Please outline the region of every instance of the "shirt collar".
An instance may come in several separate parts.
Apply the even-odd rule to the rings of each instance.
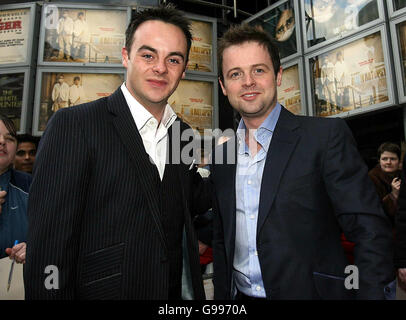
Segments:
[[[281,106],[278,101],[274,108],[271,112],[259,127],[254,134],[254,136],[257,141],[265,150],[267,152],[273,132],[274,132],[281,110]],[[238,149],[238,154],[248,153],[248,147],[245,142],[245,136],[246,126],[242,118],[237,129]]]
[[[121,85],[121,89],[131,112],[137,127],[139,132],[151,118],[155,119],[151,113],[135,99],[129,91],[124,83]],[[171,126],[176,119],[177,115],[170,106],[171,105],[167,104],[164,111],[161,121],[161,123],[167,130]]]

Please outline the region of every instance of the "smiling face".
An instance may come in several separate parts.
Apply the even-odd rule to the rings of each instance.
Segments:
[[[133,42],[129,54],[126,48],[122,49],[123,64],[127,71],[126,86],[135,99],[147,109],[163,109],[167,102],[167,100],[175,90],[181,78],[185,77],[185,71],[187,52],[187,44],[185,36],[181,29],[174,25],[157,20],[150,20],[141,24],[135,32]]]
[[[0,174],[4,173],[9,167],[13,162],[16,152],[17,143],[17,139],[11,135],[9,131],[0,119]]]
[[[282,77],[282,68],[279,69],[276,76],[270,56],[266,48],[255,42],[245,42],[239,45],[233,45],[224,50],[223,57],[223,70],[224,80],[220,82],[223,93],[228,97],[230,104],[241,114],[247,126],[247,121],[261,124],[266,118],[275,106],[277,101],[277,86],[280,86]]]

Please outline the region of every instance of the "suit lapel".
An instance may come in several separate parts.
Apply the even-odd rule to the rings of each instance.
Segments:
[[[283,108],[282,109],[268,151],[263,173],[261,186],[259,208],[257,230],[257,236],[259,235],[266,218],[269,213],[276,195],[281,178],[291,155],[295,148],[300,138],[298,134],[294,131],[299,125],[295,117]]]
[[[223,221],[224,227],[224,238],[226,246],[227,255],[231,262],[233,258],[235,242],[236,224],[236,191],[235,182],[236,177],[237,149],[236,138],[235,136],[222,145],[223,165],[218,165],[218,185],[221,186],[221,192],[217,195],[218,204],[221,212],[225,213],[222,215]],[[228,154],[227,151],[228,146],[233,146],[232,154]],[[220,161],[221,156],[216,155],[215,161]],[[232,160],[227,158],[227,156],[234,158]]]
[[[151,182],[154,181],[154,173],[148,165],[149,159],[144,147],[143,142],[123,94],[120,88],[108,98],[108,109],[114,116],[112,122],[121,140],[125,146],[128,154],[132,161],[134,167],[141,182],[142,188],[141,192],[143,192],[146,197],[150,211],[159,233],[163,244],[166,249],[167,245],[167,241],[160,218],[160,211],[158,205],[159,202],[158,195]]]

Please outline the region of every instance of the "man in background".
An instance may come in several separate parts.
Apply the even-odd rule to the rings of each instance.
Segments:
[[[52,107],[52,111],[56,112],[57,111],[62,108],[65,108],[69,106],[69,86],[65,81],[64,76],[65,75],[61,74],[57,76],[57,81],[54,85],[52,92],[52,99],[53,103]]]
[[[75,76],[74,78],[74,82],[71,87],[70,85],[69,92],[69,100],[70,106],[75,106],[86,102],[85,93],[83,87],[80,83],[80,78],[79,76]]]
[[[17,170],[26,172],[31,174],[32,172],[37,150],[38,143],[38,139],[30,134],[21,134],[17,136],[17,149],[14,161],[14,168]]]
[[[73,32],[73,36],[72,55],[75,60],[84,62],[87,54],[86,50],[88,46],[89,42],[89,34],[88,25],[85,19],[84,12],[79,12],[77,18],[74,22]]]
[[[65,59],[70,62],[71,58],[71,54],[73,37],[73,33],[74,23],[67,10],[64,10],[61,18],[59,19],[57,29],[59,49],[59,54],[58,59]]]

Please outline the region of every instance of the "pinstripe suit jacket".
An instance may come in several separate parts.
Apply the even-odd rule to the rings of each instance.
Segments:
[[[61,110],[52,117],[42,138],[37,155],[29,197],[28,212],[29,225],[26,263],[24,272],[26,299],[168,299],[169,269],[166,240],[159,214],[158,195],[152,183],[154,173],[148,163],[149,159],[136,126],[122,92],[118,90],[109,97],[76,107]],[[190,212],[204,212],[210,205],[210,195],[202,189],[206,187],[194,169],[189,171],[189,164],[180,164],[178,168],[184,191],[185,226],[189,260],[195,299],[205,299],[200,273],[197,244],[192,228]],[[57,266],[59,273],[59,289],[48,290],[44,284],[48,275],[44,269],[49,265]],[[192,207],[199,199],[201,206]],[[181,123],[181,129],[187,128],[187,124]]]

